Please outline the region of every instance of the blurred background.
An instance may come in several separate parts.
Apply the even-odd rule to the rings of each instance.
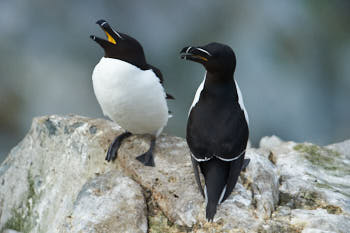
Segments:
[[[250,119],[250,138],[253,146],[257,146],[261,137],[274,134],[285,140],[306,141],[324,145],[350,138],[350,42],[350,1],[315,1],[232,1],[190,0],[186,1],[84,0],[69,1],[29,0],[1,0],[0,5],[0,162],[27,133],[33,117],[49,114],[76,114],[92,117],[103,117],[93,92],[91,80],[92,70],[103,54],[102,49],[89,38],[89,34],[104,35],[95,22],[99,19],[105,19],[116,29],[137,38],[143,45],[148,62],[160,68],[163,74],[167,91],[176,97],[176,101],[168,101],[173,116],[164,132],[184,137],[188,111],[196,90],[203,78],[204,70],[200,65],[179,59],[179,51],[186,45],[203,45],[214,40],[230,45],[237,54],[237,67],[235,77],[241,88]]]

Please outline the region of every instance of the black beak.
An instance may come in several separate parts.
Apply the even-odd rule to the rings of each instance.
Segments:
[[[212,55],[206,50],[200,47],[195,47],[189,46],[183,48],[180,53],[181,54],[180,57],[181,59],[190,60],[201,63],[207,62],[210,58]]]
[[[90,36],[90,38],[99,44],[100,44],[101,47],[106,48],[108,45],[113,44],[117,44],[118,39],[122,39],[122,36],[116,31],[112,29],[108,23],[104,20],[99,20],[95,23],[98,24],[100,26],[105,33],[107,37],[107,40],[103,39],[93,35]]]
[[[105,51],[109,46],[111,46],[111,43],[108,41],[93,35],[90,35],[90,38],[100,45]]]

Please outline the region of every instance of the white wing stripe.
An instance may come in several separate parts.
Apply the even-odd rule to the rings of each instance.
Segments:
[[[188,117],[192,109],[197,103],[199,100],[202,89],[203,90],[206,77],[207,72],[206,74],[205,72],[204,78],[202,82],[199,86],[197,90],[193,101],[189,111],[188,113]]]
[[[227,162],[236,160],[240,158],[245,152],[245,150],[242,152],[237,156],[231,159],[225,159],[218,156],[214,156],[217,158],[223,161],[227,161]]]
[[[191,152],[192,159],[193,158],[198,162],[202,162],[210,160],[212,158],[209,158],[205,157],[204,159],[200,159],[196,158]]]
[[[237,82],[236,81],[235,79],[236,89],[237,89],[238,101],[241,108],[244,112],[245,117],[248,125],[249,125],[249,119],[248,114],[244,105],[242,94],[239,87]]]
[[[215,157],[223,161],[228,162],[236,160],[240,158],[245,152],[245,150],[243,151],[238,155],[230,159],[225,159],[219,156],[215,155],[214,156],[209,158],[207,157],[206,157],[203,159],[196,158],[191,152],[192,159],[193,158],[198,162],[203,162],[208,161],[214,157]]]
[[[204,188],[205,198],[205,203],[207,206],[208,202],[208,197],[206,184]]]
[[[226,191],[226,186],[227,188],[226,184],[225,187],[224,187],[219,199],[218,204],[221,204],[221,202],[223,198]]]

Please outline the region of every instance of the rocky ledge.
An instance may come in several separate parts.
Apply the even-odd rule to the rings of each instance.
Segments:
[[[155,152],[156,167],[144,167],[134,158],[148,149],[149,137],[132,136],[123,143],[117,160],[113,163],[105,162],[104,157],[109,144],[122,130],[115,123],[102,119],[94,119],[78,116],[59,116],[55,115],[35,118],[28,134],[10,153],[0,167],[0,232],[173,232],[349,232],[350,226],[350,140],[324,147],[306,143],[285,142],[274,136],[262,138],[259,149],[252,148],[248,149],[246,155],[251,161],[246,171],[242,174],[231,196],[220,206],[213,222],[209,224],[205,219],[205,208],[204,201],[196,187],[191,165],[189,151],[184,138],[162,135],[158,140]]]

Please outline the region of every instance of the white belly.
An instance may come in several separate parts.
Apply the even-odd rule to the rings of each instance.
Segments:
[[[152,70],[144,71],[126,62],[117,59],[105,58],[103,57],[95,67],[92,76],[93,86],[96,97],[102,109],[104,114],[121,126],[124,129],[132,133],[139,134],[149,133],[158,136],[167,123],[168,117],[168,109],[166,101],[166,95],[163,88],[158,79]]]

